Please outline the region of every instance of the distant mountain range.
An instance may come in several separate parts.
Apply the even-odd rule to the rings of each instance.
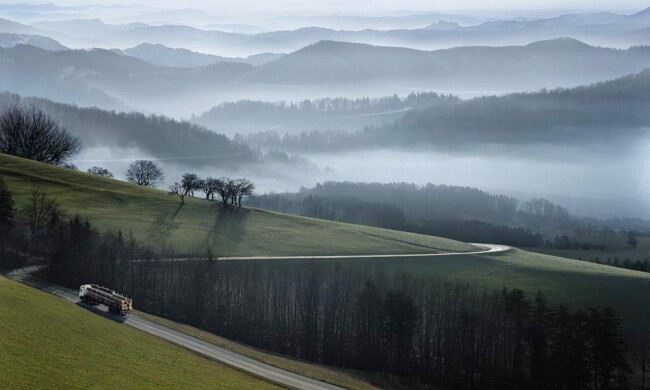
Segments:
[[[433,51],[421,51],[412,49],[374,46],[364,44],[326,41],[312,45],[256,68],[245,77],[247,81],[255,83],[302,85],[353,84],[369,83],[381,80],[393,85],[416,85],[421,88],[451,90],[473,89],[514,90],[527,90],[560,86],[574,86],[634,73],[650,65],[650,47],[638,47],[626,50],[618,50],[591,46],[574,39],[563,38],[536,42],[523,46],[491,47],[462,47]]]
[[[271,96],[293,95],[295,100],[300,98],[296,91],[318,88],[325,96],[337,88],[351,88],[357,96],[365,96],[371,92],[391,96],[397,89],[409,86],[422,90],[534,90],[542,88],[567,87],[609,79],[640,71],[650,64],[650,47],[637,47],[625,50],[618,50],[591,46],[576,40],[567,38],[536,42],[523,46],[495,47],[464,47],[434,51],[427,51],[328,41],[318,43],[258,66],[240,62],[222,61],[205,66],[190,68],[158,66],[134,57],[103,49],[51,51],[27,45],[20,45],[0,50],[0,89],[87,106],[92,105],[108,108],[121,108],[120,102],[134,108],[156,110],[158,101],[178,98],[181,103],[194,95],[202,105],[209,107],[219,103],[215,94],[236,96],[240,92],[265,85]],[[189,62],[195,56],[190,53],[183,61]],[[145,106],[143,99],[152,100],[151,106]],[[167,54],[170,49],[164,48],[160,51]],[[195,112],[204,111],[198,105]]]
[[[67,46],[77,48],[84,47],[119,48],[123,49],[147,43],[176,47],[223,56],[242,57],[262,52],[291,52],[323,40],[331,40],[406,47],[427,50],[469,45],[520,45],[533,41],[569,36],[594,44],[620,47],[647,44],[650,25],[650,8],[631,15],[622,15],[604,12],[560,15],[556,17],[526,20],[512,19],[488,21],[474,24],[467,18],[455,18],[443,19],[444,15],[426,15],[412,16],[411,19],[422,23],[419,27],[393,28],[385,17],[387,29],[366,29],[362,27],[368,18],[346,17],[341,19],[348,28],[358,23],[358,28],[336,29],[314,26],[288,30],[247,34],[213,30],[205,30],[183,25],[150,25],[142,23],[108,24],[99,19],[74,19],[70,20],[35,22],[30,25],[24,25],[4,19],[0,21],[0,32],[48,36]],[[324,25],[333,25],[326,19],[320,21]],[[320,23],[317,17],[312,23]],[[405,17],[400,17],[401,24]]]
[[[0,18],[0,32],[4,33],[13,34],[37,34],[41,32],[41,31],[35,28],[15,22],[11,20],[3,18]]]
[[[114,49],[114,51],[123,54],[140,59],[154,65],[170,67],[181,67],[188,68],[208,66],[220,62],[237,62],[250,64],[254,66],[260,65],[274,60],[283,56],[283,54],[269,53],[263,53],[249,56],[244,58],[238,57],[225,57],[191,51],[186,49],[178,48],[171,48],[163,45],[146,43],[124,50]]]
[[[69,49],[54,40],[46,37],[35,35],[20,34],[0,33],[0,47],[5,48],[14,47],[20,45],[31,45],[43,49],[53,51]]]

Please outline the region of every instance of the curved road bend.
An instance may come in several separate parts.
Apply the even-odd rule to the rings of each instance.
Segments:
[[[238,257],[218,257],[215,259],[224,261],[233,260],[270,260],[313,259],[317,260],[322,259],[354,259],[377,258],[412,258],[423,257],[446,256],[473,255],[496,253],[510,251],[511,247],[505,245],[501,245],[478,243],[470,243],[475,247],[484,249],[467,252],[453,252],[431,253],[399,254],[385,254],[363,255],[332,255],[300,256],[260,256]],[[179,261],[183,259],[175,259]]]
[[[127,316],[124,323],[145,332],[156,336],[195,352],[258,377],[290,388],[307,390],[342,389],[339,387],[272,366],[236,353],[158,324],[132,313]],[[400,258],[483,254],[505,252],[512,248],[503,245],[481,244],[472,244],[482,250],[470,252],[417,254],[377,255],[366,255],[318,256],[292,256],[222,257],[218,260],[261,260],[284,259],[334,259],[357,258]],[[78,291],[41,281],[31,277],[31,273],[39,267],[33,266],[12,271],[6,275],[12,279],[20,281],[60,297],[74,303],[78,302]]]

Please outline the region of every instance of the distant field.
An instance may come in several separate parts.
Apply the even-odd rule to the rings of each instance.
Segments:
[[[183,349],[129,327],[98,316],[61,299],[0,276],[0,368],[0,388],[5,389],[162,389],[274,389],[278,387],[194,354]]]
[[[69,215],[80,214],[102,229],[121,230],[125,233],[132,232],[140,241],[155,245],[169,245],[181,252],[191,251],[203,255],[208,248],[212,248],[214,255],[313,255],[419,253],[473,250],[470,245],[452,240],[429,236],[356,225],[313,219],[250,208],[224,210],[220,203],[191,198],[181,208],[176,197],[168,195],[166,191],[143,188],[120,181],[100,177],[0,154],[0,175],[4,177],[10,189],[16,196],[19,207],[24,206],[33,187],[38,186],[58,201]]]
[[[570,258],[584,260],[593,262],[597,260],[602,262],[611,261],[618,259],[621,263],[626,260],[635,261],[639,260],[641,261],[650,260],[650,237],[642,236],[637,237],[638,243],[637,248],[632,248],[627,245],[607,245],[607,248],[603,250],[577,250],[559,249],[537,248],[531,248],[532,251]]]

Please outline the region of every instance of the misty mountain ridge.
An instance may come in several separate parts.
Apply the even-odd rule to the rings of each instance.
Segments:
[[[67,50],[69,49],[58,42],[52,39],[46,37],[35,35],[0,33],[0,47],[5,48],[9,48],[21,45],[29,45],[50,51]]]
[[[621,15],[607,12],[567,14],[553,17],[524,20],[516,19],[503,19],[478,23],[463,24],[452,18],[438,18],[424,19],[419,27],[384,29],[335,29],[316,25],[287,30],[248,34],[204,29],[176,24],[150,25],[142,23],[107,24],[100,19],[76,19],[57,21],[34,22],[30,25],[0,23],[0,32],[44,35],[60,41],[64,45],[77,48],[81,47],[126,48],[146,43],[157,44],[230,57],[242,57],[261,52],[290,52],[322,40],[350,41],[378,45],[400,46],[426,50],[446,48],[462,45],[521,45],[533,41],[549,39],[559,36],[571,36],[594,44],[621,47],[626,47],[648,43],[638,31],[650,27],[650,12],[646,9],[630,15]]]
[[[208,66],[220,62],[237,62],[250,64],[255,66],[269,62],[281,57],[284,54],[268,53],[262,53],[241,58],[226,57],[196,52],[181,48],[172,48],[159,44],[142,43],[144,44],[123,50],[114,49],[116,52],[140,59],[154,65],[168,67],[183,67],[187,68]]]
[[[37,34],[39,31],[36,29],[14,21],[4,18],[0,18],[0,32],[4,33],[15,34]]]
[[[531,90],[561,86],[576,86],[637,72],[646,67],[650,58],[650,49],[643,47],[621,50],[591,46],[572,38],[559,38],[518,46],[493,47],[483,46],[471,46],[429,51],[395,47],[375,46],[359,43],[324,41],[311,45],[255,69],[246,79],[256,83],[289,84],[349,83],[356,84],[378,80],[389,82],[417,81],[419,87],[436,90],[483,89],[506,90]]]
[[[0,50],[1,89],[86,106],[95,105],[109,109],[121,108],[115,104],[157,111],[157,100],[182,98],[181,93],[190,96],[204,96],[201,101],[211,107],[209,96],[219,93],[233,95],[262,86],[272,87],[273,94],[290,93],[297,99],[302,99],[294,93],[296,87],[313,86],[326,91],[336,88],[354,88],[360,96],[368,96],[369,87],[384,97],[407,85],[413,85],[420,89],[461,91],[466,90],[535,90],[543,88],[570,87],[618,77],[640,71],[650,63],[650,47],[638,47],[622,50],[591,46],[570,38],[561,38],[519,46],[495,47],[478,46],[429,51],[332,41],[322,41],[258,66],[240,62],[221,61],[205,66],[190,68],[158,66],[134,57],[105,49],[71,50],[52,52],[22,45]],[[143,98],[153,99],[151,104],[144,107]]]

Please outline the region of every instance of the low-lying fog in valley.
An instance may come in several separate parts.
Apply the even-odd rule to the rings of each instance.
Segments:
[[[421,150],[412,151],[384,149],[334,153],[304,153],[299,155],[306,161],[298,165],[276,164],[243,164],[235,169],[210,167],[211,156],[189,156],[177,158],[159,158],[139,150],[101,147],[85,149],[73,162],[82,170],[99,165],[107,168],[122,179],[131,161],[138,159],[154,160],[162,167],[165,174],[161,187],[165,188],[189,171],[203,177],[242,176],[255,181],[258,193],[273,193],[292,192],[327,181],[378,182],[384,183],[403,182],[424,185],[428,183],[475,187],[497,194],[511,195],[523,199],[542,197],[561,204],[577,215],[604,218],[627,217],[650,218],[650,203],[647,196],[650,191],[650,173],[648,175],[650,135],[638,143],[618,142],[593,146],[589,149],[567,145],[534,145],[520,146],[487,144],[480,150],[462,152]]]

